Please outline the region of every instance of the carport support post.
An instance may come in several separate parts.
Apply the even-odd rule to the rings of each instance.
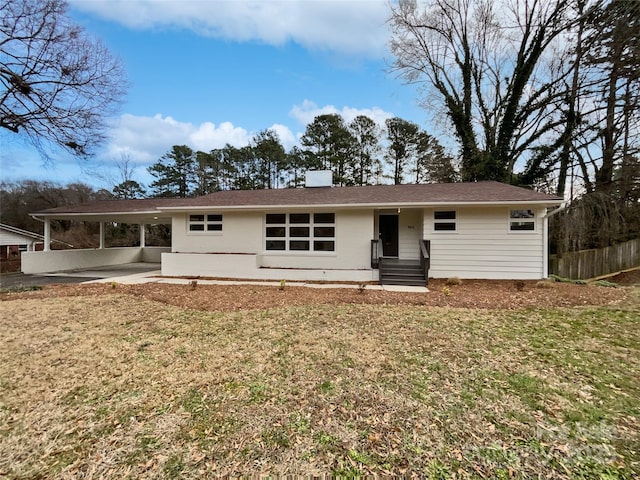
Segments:
[[[140,246],[141,248],[145,248],[145,224],[139,224],[140,236]]]
[[[50,251],[51,238],[50,233],[51,228],[50,227],[50,219],[45,217],[44,222],[44,246],[43,250],[46,251]]]
[[[99,222],[99,249],[104,249],[104,222]]]

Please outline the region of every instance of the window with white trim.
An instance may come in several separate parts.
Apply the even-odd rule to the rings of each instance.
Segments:
[[[457,229],[457,216],[456,211],[447,210],[449,211],[434,211],[434,231],[449,232],[455,232]]]
[[[531,231],[535,231],[535,213],[533,210],[525,209],[516,209],[510,210],[509,229],[510,231],[514,232]]]
[[[188,232],[191,234],[221,234],[222,230],[223,218],[222,214],[206,213],[188,214]]]
[[[335,252],[335,213],[268,213],[265,220],[265,236],[266,242],[265,247],[267,251],[280,251],[303,252],[307,251],[322,252]]]

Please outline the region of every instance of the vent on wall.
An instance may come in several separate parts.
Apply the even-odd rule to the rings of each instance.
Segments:
[[[322,187],[332,187],[332,171],[328,170],[320,170],[318,171],[307,171],[305,177],[305,188]]]

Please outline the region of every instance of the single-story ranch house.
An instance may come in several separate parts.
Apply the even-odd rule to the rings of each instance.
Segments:
[[[324,281],[340,281],[424,284],[427,278],[538,279],[547,277],[548,247],[547,224],[549,215],[562,203],[562,198],[497,182],[391,185],[340,187],[322,186],[322,172],[312,172],[305,188],[221,191],[197,198],[179,199],[149,199],[101,201],[50,209],[33,214],[45,224],[45,252],[25,252],[22,269],[26,273],[38,273],[141,261],[160,261],[162,276],[212,277],[219,278]],[[106,222],[171,225],[171,248],[145,247],[143,227],[139,247],[105,248],[102,234],[100,248],[87,250],[49,251],[50,221],[55,219]]]

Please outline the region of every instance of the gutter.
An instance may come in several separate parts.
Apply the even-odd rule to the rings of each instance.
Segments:
[[[406,202],[384,203],[348,203],[334,204],[328,203],[290,204],[252,205],[207,205],[161,206],[156,209],[162,213],[204,211],[208,211],[257,210],[262,211],[278,209],[362,209],[372,208],[376,209],[421,208],[448,207],[453,206],[476,207],[500,206],[523,205],[521,206],[554,205],[550,201],[546,200],[525,201],[521,200],[505,200],[507,201],[487,202],[468,201],[462,202],[453,201],[424,203]]]
[[[568,207],[569,203],[569,201],[563,201],[560,206],[554,210],[550,212],[546,212],[543,216],[544,219],[547,219],[563,211]]]

